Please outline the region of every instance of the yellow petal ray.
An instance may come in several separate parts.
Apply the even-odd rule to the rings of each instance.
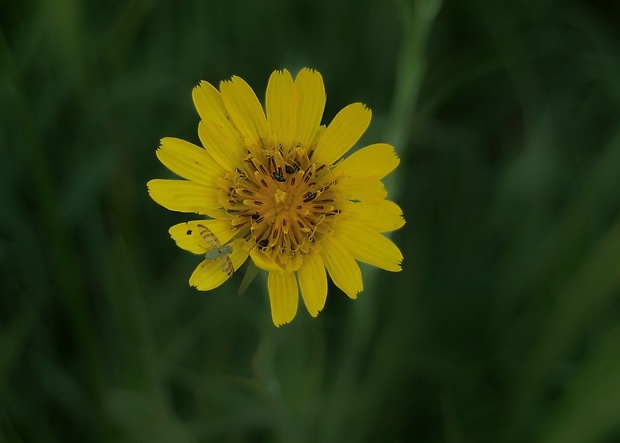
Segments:
[[[280,326],[293,320],[296,314],[298,305],[298,288],[296,279],[294,273],[280,272],[269,272],[268,277],[268,286],[271,309],[272,319],[275,326]]]
[[[373,203],[356,203],[348,202],[342,205],[342,217],[375,229],[380,232],[389,232],[401,228],[405,223],[401,208],[396,204],[388,200],[381,200]]]
[[[194,271],[190,277],[189,284],[198,290],[203,291],[209,291],[219,286],[228,279],[228,275],[222,270],[222,266],[220,260],[203,260]],[[248,252],[242,248],[233,248],[233,252],[229,255],[235,270],[236,270],[244,263],[248,256]]]
[[[360,103],[354,103],[344,108],[337,114],[321,136],[319,140],[313,155],[313,160],[329,165],[332,164],[350,149],[360,138],[366,130],[371,120],[371,111]]]
[[[168,169],[182,177],[200,184],[213,186],[216,182],[216,178],[223,174],[223,170],[214,160],[206,150],[184,140],[176,138],[168,137],[162,139],[160,143],[160,148],[155,152],[158,158]]]
[[[205,81],[201,81],[192,91],[192,98],[196,109],[201,119],[211,119],[217,121],[222,121],[223,124],[227,124],[222,120],[226,120],[227,112],[219,91],[211,84]]]
[[[296,130],[296,111],[294,95],[294,83],[290,73],[286,70],[281,71],[274,71],[270,77],[266,92],[266,113],[269,126],[276,143],[281,144],[285,152],[288,152],[291,148],[292,141]]]
[[[242,157],[247,154],[242,140],[239,134],[232,136],[223,131],[221,127],[211,120],[205,119],[199,123],[198,130],[198,134],[201,142],[208,152],[217,162],[223,168],[230,171],[235,169],[241,162]]]
[[[311,148],[315,136],[320,126],[326,102],[326,95],[322,76],[316,71],[305,68],[298,73],[295,80],[296,114],[297,121],[295,142],[300,144],[300,146],[307,149]]]
[[[321,244],[322,248],[321,255],[328,272],[335,285],[341,289],[348,296],[353,299],[357,298],[357,294],[363,290],[363,283],[360,268],[349,251],[333,236],[324,240]]]
[[[265,140],[268,132],[267,121],[261,105],[253,90],[244,80],[237,76],[233,76],[230,81],[221,82],[220,89],[224,104],[234,124],[248,144],[258,144],[260,140]]]
[[[384,143],[379,143],[367,146],[355,152],[338,164],[333,170],[338,174],[348,175],[362,177],[371,177],[380,179],[384,177],[397,167],[400,161],[391,145]]]
[[[381,201],[387,197],[387,192],[383,183],[377,179],[358,177],[345,176],[338,179],[337,186],[337,192],[343,199],[369,203]]]
[[[310,146],[316,146],[316,145],[322,136],[326,129],[326,126],[322,124],[318,127],[313,139],[310,143]]]
[[[334,235],[351,254],[357,260],[389,271],[396,272],[400,271],[403,258],[402,254],[396,245],[384,236],[376,231],[368,227],[361,224],[344,220],[340,220],[336,227]]]
[[[180,223],[172,226],[169,230],[169,234],[178,246],[183,249],[196,254],[205,254],[205,240],[202,238],[201,231],[198,225],[205,225],[219,240],[223,244],[227,243],[234,235],[235,231],[230,229],[230,223],[225,220],[217,219],[219,220],[196,220]]]
[[[304,262],[298,272],[299,285],[301,289],[302,298],[307,309],[311,316],[316,317],[324,307],[327,295],[327,280],[325,268],[323,261],[318,253],[310,253],[304,258]]]
[[[148,181],[147,185],[150,196],[155,202],[168,209],[173,211],[206,214],[221,206],[218,202],[218,198],[222,192],[219,189],[184,180],[173,180],[156,179]]]
[[[203,145],[221,166],[229,170],[235,167],[240,159],[246,152],[242,136],[232,122],[221,95],[219,91],[210,84],[203,81],[193,90],[192,95],[196,108],[202,120],[199,126],[199,135]]]
[[[191,275],[189,281],[189,285],[201,291],[207,291],[218,287],[228,279],[228,275],[222,271],[220,262],[216,261],[203,260],[195,269]]]
[[[279,272],[283,270],[275,263],[269,260],[264,253],[261,252],[257,249],[253,249],[250,254],[252,259],[256,266],[263,270],[270,272]]]

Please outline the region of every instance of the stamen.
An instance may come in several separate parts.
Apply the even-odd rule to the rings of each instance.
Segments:
[[[334,208],[335,194],[331,187],[335,182],[328,165],[310,162],[308,151],[299,145],[285,154],[268,145],[262,145],[248,154],[242,166],[229,173],[217,184],[226,196],[222,201],[225,210],[230,216],[230,227],[237,232],[237,238],[260,250],[270,260],[283,267],[290,268],[313,249],[331,229],[333,216],[341,212]],[[318,227],[328,219],[328,226]]]

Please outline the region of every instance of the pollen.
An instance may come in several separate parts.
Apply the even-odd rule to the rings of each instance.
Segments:
[[[336,180],[331,168],[311,161],[311,157],[306,150],[298,146],[289,153],[277,148],[249,150],[241,168],[227,174],[226,179],[219,182],[224,195],[225,208],[232,217],[232,229],[243,233],[246,241],[268,256],[270,260],[278,264],[285,269],[294,269],[301,263],[304,255],[310,252],[315,245],[331,234],[334,217],[339,213],[334,206]]]
[[[274,196],[275,199],[276,207],[282,208],[288,207],[288,205],[290,201],[290,195],[285,191],[280,190],[282,189],[277,189]]]

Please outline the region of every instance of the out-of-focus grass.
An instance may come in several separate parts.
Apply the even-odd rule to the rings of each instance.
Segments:
[[[414,2],[349,1],[193,2],[41,0],[0,5],[0,441],[237,442],[245,441],[610,442],[620,439],[619,289],[620,285],[620,41],[617,26],[620,6],[607,2],[503,2],[418,0]],[[365,269],[365,290],[354,303],[331,286],[327,308],[316,320],[302,310],[291,325],[277,329],[272,326],[263,282],[257,280],[241,298],[235,295],[241,276],[211,293],[197,293],[186,284],[197,258],[177,249],[167,235],[168,226],[191,217],[166,211],[147,198],[145,181],[168,174],[153,155],[161,136],[174,136],[197,142],[197,118],[190,99],[191,88],[201,79],[215,83],[233,74],[243,76],[261,97],[270,71],[284,67],[292,71],[306,65],[322,71],[328,94],[326,122],[345,104],[360,100],[372,107],[374,119],[364,143],[390,139],[403,159],[388,188],[405,212],[407,226],[393,236],[405,254],[404,272],[393,274]]]

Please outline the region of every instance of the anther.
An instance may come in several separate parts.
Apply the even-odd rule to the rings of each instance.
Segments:
[[[316,194],[317,193],[314,192],[306,194],[304,200],[303,198],[303,202],[309,202],[315,199],[316,198]]]
[[[287,180],[279,173],[274,171],[272,175],[275,180],[279,182],[284,182]]]

